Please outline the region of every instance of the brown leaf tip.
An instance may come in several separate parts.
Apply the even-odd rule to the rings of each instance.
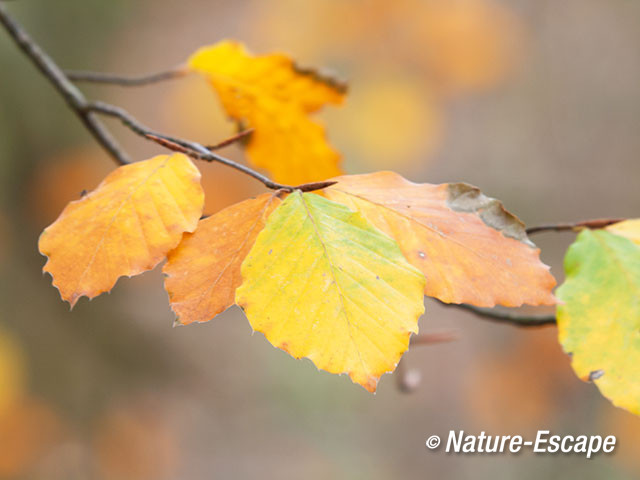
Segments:
[[[337,78],[334,73],[324,69],[318,69],[303,67],[294,62],[292,64],[293,70],[298,74],[308,76],[314,80],[323,83],[327,85],[339,93],[344,95],[348,93],[348,84],[344,81]]]
[[[484,195],[477,187],[464,183],[453,183],[448,185],[448,191],[447,206],[453,210],[459,212],[472,213],[477,214],[486,225],[500,232],[507,237],[515,239],[528,245],[535,248],[535,246],[527,236],[525,226],[523,222],[504,208],[503,204],[497,199]]]

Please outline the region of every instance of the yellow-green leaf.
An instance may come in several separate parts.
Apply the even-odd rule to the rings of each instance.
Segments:
[[[560,342],[565,350],[572,355],[572,366],[578,377],[585,381],[591,380],[597,385],[601,392],[615,404],[636,414],[640,414],[640,247],[628,239],[602,230],[594,231],[584,230],[569,248],[565,258],[566,280],[556,293],[563,304],[558,306],[557,315]]]
[[[241,268],[243,282],[236,292],[236,301],[244,310],[254,330],[262,332],[273,345],[286,351],[296,358],[307,357],[319,368],[335,374],[347,373],[354,382],[373,392],[381,375],[394,369],[402,355],[408,349],[410,334],[418,331],[417,319],[424,311],[423,300],[424,276],[406,261],[395,241],[371,225],[359,214],[342,205],[313,194],[295,191],[272,213]]]

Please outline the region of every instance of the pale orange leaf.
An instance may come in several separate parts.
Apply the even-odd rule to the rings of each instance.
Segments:
[[[524,304],[537,305],[551,305],[557,302],[551,291],[556,283],[547,266],[539,260],[539,251],[527,237],[522,222],[504,209],[501,203],[484,195],[476,188],[466,184],[415,184],[392,172],[380,172],[371,174],[337,177],[337,184],[323,191],[327,197],[359,211],[373,224],[396,240],[408,261],[422,271],[426,277],[425,295],[435,297],[447,303],[466,303],[489,308],[497,304],[513,307]]]
[[[132,276],[153,268],[179,243],[184,232],[194,230],[202,213],[204,196],[200,183],[200,174],[189,158],[181,154],[158,156],[148,160],[120,167],[106,177],[96,190],[69,204],[57,220],[42,233],[39,243],[40,252],[49,258],[43,270],[52,275],[54,285],[59,289],[61,296],[73,306],[82,295],[92,298],[112,288],[120,276]]]
[[[235,291],[242,281],[240,270],[242,262],[253,245],[258,234],[264,227],[267,217],[282,202],[272,194],[264,194],[256,198],[244,201],[227,208],[208,218],[202,220],[194,233],[186,235],[178,247],[168,255],[168,261],[163,270],[166,275],[165,286],[170,298],[171,305],[181,324],[208,321],[235,303]]]

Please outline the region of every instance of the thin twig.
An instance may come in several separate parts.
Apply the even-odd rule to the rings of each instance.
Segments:
[[[123,86],[143,86],[168,80],[183,77],[190,72],[183,64],[170,70],[156,73],[138,76],[124,76],[107,73],[84,71],[67,70],[65,73],[68,79],[77,83],[92,83],[109,84]]]
[[[582,228],[599,229],[604,228],[608,226],[626,220],[623,218],[616,218],[612,219],[598,219],[588,220],[572,223],[561,223],[541,225],[527,228],[525,232],[529,235],[549,231],[554,231],[558,232],[565,231],[574,231]]]
[[[189,149],[178,144],[163,137],[160,137],[150,133],[143,135],[148,139],[170,150],[188,155],[192,152]]]
[[[252,169],[213,152],[199,143],[166,135],[155,131],[145,126],[125,110],[119,107],[102,102],[90,102],[84,107],[89,111],[106,115],[118,119],[127,127],[135,133],[155,142],[170,150],[180,152],[199,160],[221,163],[244,173],[260,181],[269,189],[291,192],[296,189],[305,192],[319,190],[338,183],[332,180],[304,184],[296,186],[286,185],[274,182],[267,177]]]
[[[221,149],[239,141],[244,139],[253,133],[254,129],[251,128],[244,130],[233,136],[214,145],[206,145],[205,147],[209,150],[213,151]]]
[[[238,163],[212,152],[204,146],[199,143],[162,134],[151,129],[142,124],[125,110],[119,107],[102,102],[90,102],[84,107],[88,111],[105,115],[119,119],[123,124],[134,132],[144,137],[156,142],[169,149],[187,154],[193,158],[210,162],[214,162],[221,163],[244,173],[260,181],[269,189],[278,190],[292,191],[298,187],[295,187],[274,182],[265,176],[244,165]]]
[[[555,315],[524,315],[506,311],[502,311],[486,308],[482,308],[466,304],[450,304],[439,301],[443,305],[447,307],[464,309],[479,317],[494,321],[500,323],[504,323],[520,327],[534,327],[557,324]]]
[[[100,121],[96,119],[92,113],[85,109],[87,101],[83,94],[75,87],[48,54],[44,52],[26,32],[9,14],[4,6],[0,1],[0,22],[17,45],[56,89],[66,102],[69,107],[76,113],[84,125],[104,149],[120,164],[126,164],[131,161]]]
[[[296,186],[295,189],[304,192],[310,192],[320,190],[329,187],[338,183],[337,181],[327,180],[328,181],[315,182],[303,184]]]

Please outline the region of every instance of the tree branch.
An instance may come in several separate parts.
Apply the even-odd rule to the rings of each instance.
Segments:
[[[541,225],[527,228],[526,233],[530,235],[542,232],[551,231],[561,232],[562,231],[571,231],[582,228],[600,229],[605,227],[626,220],[623,218],[615,218],[613,219],[598,219],[588,220],[572,223],[561,223]]]
[[[187,154],[193,158],[210,162],[214,162],[221,163],[244,173],[262,182],[267,188],[277,190],[293,191],[296,187],[285,185],[272,181],[265,176],[244,165],[240,164],[222,156],[218,155],[199,143],[170,136],[157,132],[145,126],[137,120],[125,110],[119,107],[98,101],[99,102],[89,102],[85,105],[84,109],[89,112],[98,113],[119,119],[123,124],[135,133],[158,143],[167,148]]]
[[[234,143],[244,140],[253,133],[254,129],[252,128],[248,128],[225,140],[214,145],[206,145],[207,149],[212,151],[221,149]]]
[[[307,191],[319,190],[335,183],[330,181],[305,184],[294,187],[277,183],[248,167],[216,154],[212,150],[225,146],[246,136],[250,132],[244,132],[217,145],[207,147],[198,143],[173,137],[156,132],[143,125],[122,108],[100,102],[90,102],[71,81],[114,84],[129,86],[145,85],[179,77],[188,74],[188,70],[182,65],[167,71],[141,76],[128,77],[96,72],[76,71],[63,72],[57,65],[10,15],[0,0],[0,23],[5,29],[17,45],[56,89],[102,147],[120,164],[127,164],[131,161],[101,122],[95,118],[95,114],[107,115],[118,119],[132,131],[165,147],[175,151],[179,151],[197,159],[225,164],[258,180],[270,189],[288,191],[298,190]],[[464,308],[479,316],[523,326],[540,325],[556,322],[553,317],[539,316],[529,317],[483,309],[467,305],[451,305],[460,308]],[[546,231],[564,231],[582,228],[601,228],[624,219],[598,219],[572,223],[560,223],[527,228],[528,235]]]
[[[0,23],[17,45],[54,87],[80,119],[84,125],[103,148],[120,164],[126,164],[130,162],[128,157],[108,131],[90,112],[85,109],[87,101],[83,94],[73,85],[57,65],[33,40],[26,32],[9,14],[4,5],[0,1]]]
[[[166,71],[150,74],[138,76],[123,76],[107,73],[68,70],[64,72],[69,80],[79,83],[90,83],[109,84],[123,86],[143,86],[181,77],[186,75],[190,72],[183,64],[172,69]]]
[[[105,115],[119,119],[127,127],[135,133],[159,144],[168,149],[188,155],[195,159],[223,164],[242,172],[260,181],[269,189],[286,191],[290,192],[294,190],[308,191],[321,190],[338,182],[332,181],[315,182],[294,186],[286,185],[275,182],[247,166],[240,164],[213,152],[208,148],[196,142],[174,137],[157,132],[145,126],[122,108],[102,102],[88,102],[84,108],[88,111]]]
[[[463,309],[479,317],[494,321],[500,323],[504,323],[520,327],[534,327],[557,324],[555,315],[525,315],[512,312],[477,307],[472,305],[464,304],[449,304],[438,300],[442,305],[447,307]]]

